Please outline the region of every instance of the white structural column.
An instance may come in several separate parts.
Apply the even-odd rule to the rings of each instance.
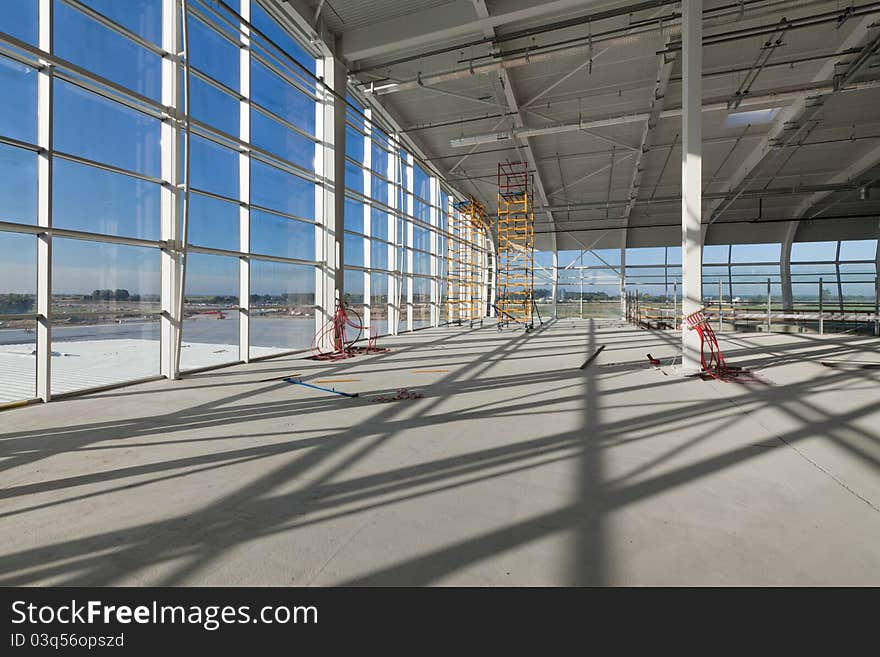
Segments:
[[[52,236],[47,232],[41,232],[37,238],[37,329],[36,342],[37,396],[47,403],[51,397],[51,352]],[[40,150],[38,157],[38,225],[42,228],[52,228],[52,95],[53,91],[52,66],[49,61],[41,60],[38,76],[38,124],[37,137]],[[39,49],[51,54],[53,35],[53,0],[39,0]]]
[[[398,265],[400,261],[397,245],[398,210],[400,197],[400,192],[398,187],[400,180],[399,141],[396,132],[392,137],[391,144],[394,151],[387,156],[388,166],[386,177],[388,181],[388,204],[392,210],[387,215],[388,226],[387,230],[388,252],[388,270],[392,272],[387,279],[387,298],[388,334],[397,335],[399,331],[399,295],[400,283],[398,269]]]
[[[405,239],[404,243],[405,283],[405,301],[407,309],[406,331],[412,331],[414,327],[413,307],[413,254],[412,250],[413,242],[413,223],[410,218],[414,216],[414,183],[413,179],[414,169],[414,159],[412,153],[406,153],[406,184],[404,233]]]
[[[558,282],[559,278],[558,261],[558,252],[554,249],[552,253],[552,314],[553,318],[558,318]]]
[[[168,245],[161,251],[161,302],[162,312],[160,330],[161,374],[170,379],[178,378],[175,356],[180,338],[180,322],[178,301],[180,268],[180,225],[179,220],[182,174],[180,163],[180,130],[179,125],[180,75],[177,56],[180,50],[180,0],[163,0],[162,11],[162,46],[166,53],[162,63],[162,104],[175,110],[164,119],[161,126],[161,174],[163,183],[160,191],[161,205],[161,238]]]
[[[880,336],[880,240],[878,240],[875,257],[875,279],[874,283],[875,287],[874,292],[874,313],[875,317],[874,324],[874,336]]]
[[[627,239],[625,234],[622,240],[622,245],[620,251],[619,289],[620,311],[621,319],[625,319],[626,315],[626,245]]]
[[[438,278],[440,272],[438,250],[439,211],[440,199],[440,190],[439,179],[432,175],[430,179],[429,208],[429,221],[432,228],[429,233],[430,267],[430,322],[432,327],[439,327],[440,286]]]
[[[793,310],[793,292],[791,274],[791,255],[794,238],[796,234],[798,226],[798,222],[792,222],[787,226],[785,236],[781,244],[780,265],[780,271],[781,291],[783,303],[783,312],[789,312]]]
[[[684,0],[682,4],[683,78],[682,103],[683,110],[682,141],[682,304],[683,315],[687,315],[700,309],[702,305],[702,250],[701,205],[702,200],[701,179],[702,132],[701,128],[702,64],[702,0]],[[686,322],[682,322],[682,368],[685,374],[697,372],[701,369],[700,360],[700,338],[696,332],[687,328]]]
[[[412,219],[416,212],[415,204],[413,175],[415,171],[413,153],[406,153],[406,210],[407,218],[404,224],[404,233],[406,237],[405,251],[406,273],[406,331],[412,331],[414,327],[413,322],[413,312],[414,308],[413,301],[413,254],[412,250],[413,244],[413,234],[415,230]]]
[[[334,95],[329,89],[318,88],[323,101],[318,103],[316,111],[316,134],[323,142],[316,145],[316,173],[324,179],[324,185],[316,185],[316,258],[320,264],[316,269],[316,331],[333,317],[336,301],[342,298],[343,290],[344,198],[345,160],[345,104],[337,99],[346,95],[346,71],[342,64],[329,55],[316,61],[318,75],[338,96]],[[333,348],[328,343],[321,348]]]
[[[371,224],[372,206],[368,203],[363,203],[363,227],[362,231],[365,236],[363,240],[363,263],[365,270],[363,274],[364,305],[363,320],[367,339],[371,334],[372,321],[371,290],[371,279],[372,259]],[[364,128],[362,169],[363,181],[363,195],[368,198],[372,198],[372,150],[371,146],[372,126],[372,111],[369,107],[364,110],[365,117]]]
[[[240,116],[239,138],[242,144],[250,144],[250,33],[246,23],[250,18],[250,0],[240,0],[240,14],[243,20],[240,26],[240,72],[239,76]],[[239,153],[239,227],[240,239],[239,250],[243,253],[250,253],[250,152],[244,147]],[[239,268],[239,359],[245,363],[249,362],[250,292],[250,257],[241,256]]]

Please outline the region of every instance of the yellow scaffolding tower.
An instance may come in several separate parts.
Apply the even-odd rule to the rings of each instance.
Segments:
[[[496,304],[499,326],[508,325],[511,321],[524,325],[528,331],[534,326],[534,217],[532,207],[533,177],[526,162],[498,163],[498,238],[497,249],[498,265],[497,298]]]
[[[481,322],[486,313],[485,285],[484,278],[486,266],[483,244],[488,225],[485,207],[475,199],[454,204],[449,216],[447,248],[447,274],[446,297],[447,322],[460,324],[467,321],[471,325],[476,321]]]

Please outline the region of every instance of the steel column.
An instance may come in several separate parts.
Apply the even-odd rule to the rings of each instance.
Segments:
[[[316,332],[332,318],[337,300],[342,298],[344,286],[343,276],[344,248],[344,224],[345,134],[345,104],[338,99],[346,97],[346,71],[344,66],[332,57],[328,56],[316,60],[317,73],[332,90],[322,90],[322,100],[316,106],[316,133],[324,142],[316,144],[316,174],[325,178],[324,185],[316,185],[316,259],[322,263],[316,271]],[[329,344],[321,348],[332,348]]]
[[[414,159],[412,153],[406,153],[406,183],[404,233],[404,255],[405,271],[404,275],[407,313],[406,326],[406,331],[412,331],[414,327],[413,320],[414,307],[413,300],[413,254],[412,250],[413,242],[413,225],[410,217],[414,217],[414,198],[413,194],[414,184],[413,178],[414,170]]]
[[[682,138],[682,284],[683,291],[682,312],[685,316],[702,309],[702,279],[701,182],[702,134],[701,117],[702,111],[702,0],[682,0],[682,57],[683,79],[682,102],[683,111]],[[682,369],[685,374],[700,372],[700,338],[696,331],[689,330],[686,322],[682,322]]]

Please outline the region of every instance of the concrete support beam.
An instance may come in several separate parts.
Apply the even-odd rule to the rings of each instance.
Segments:
[[[701,112],[702,82],[702,0],[683,0],[682,53],[683,86],[682,93],[683,120],[682,125],[682,280],[683,294],[682,311],[684,316],[697,311],[702,307],[702,244],[703,240],[701,207],[702,181],[702,135]],[[685,374],[697,373],[701,368],[700,354],[701,350],[700,339],[696,332],[688,329],[686,322],[682,322],[682,369]]]

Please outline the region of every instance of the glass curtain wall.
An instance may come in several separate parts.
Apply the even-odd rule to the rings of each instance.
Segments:
[[[181,368],[185,370],[242,361],[307,348],[315,331],[316,202],[318,178],[314,161],[322,142],[316,132],[316,117],[319,107],[315,57],[301,47],[259,1],[241,2],[238,16],[213,2],[195,0],[188,3],[187,32],[190,65],[189,96],[192,127],[189,143],[190,190],[186,232],[188,247]]]
[[[186,371],[308,348],[316,328],[316,288],[322,277],[320,242],[325,180],[315,158],[325,150],[327,90],[317,81],[318,55],[291,36],[296,32],[260,0],[188,0],[185,21],[178,0],[22,0],[4,4],[1,20],[0,82],[11,99],[0,108],[0,385],[0,404],[156,377],[176,371],[173,318],[183,311],[180,369]],[[389,126],[375,124],[360,104],[349,111],[345,254],[346,292],[359,301],[377,333],[389,333],[389,315],[405,330],[436,323],[441,290],[438,225],[443,209],[437,180],[400,145]],[[184,272],[182,306],[178,306],[180,272]]]
[[[375,336],[438,325],[445,316],[444,298],[446,269],[445,256],[447,244],[451,194],[398,140],[358,99],[349,94],[346,116],[346,155],[344,237],[345,300],[360,313]],[[478,248],[485,250],[486,246],[481,238]]]
[[[53,0],[42,4],[35,0],[9,3],[0,14],[0,30],[8,35],[0,59],[0,83],[17,100],[0,108],[0,373],[0,403],[88,389],[158,376],[172,345],[162,335],[163,294],[171,297],[162,280],[168,238],[188,241],[181,369],[191,369],[308,347],[315,329],[316,193],[315,154],[321,143],[315,129],[318,106],[314,56],[303,49],[257,0],[226,3],[191,0],[184,30],[178,1]],[[167,203],[185,181],[189,172],[188,202]],[[189,154],[183,124],[168,107],[189,113]],[[163,13],[173,12],[178,28],[163,33]],[[184,48],[188,54],[189,76],[173,57]]]

